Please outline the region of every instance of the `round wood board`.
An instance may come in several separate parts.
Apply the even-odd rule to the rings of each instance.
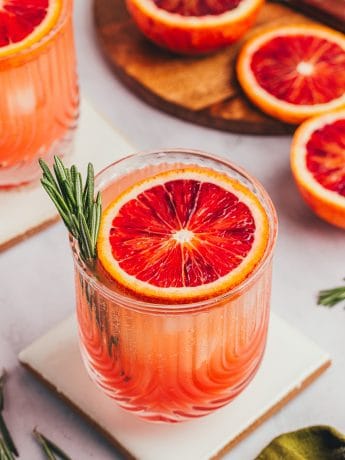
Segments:
[[[131,90],[151,105],[173,115],[197,124],[222,130],[246,134],[260,134],[271,135],[292,133],[294,127],[282,123],[262,113],[249,102],[241,91],[235,77],[234,65],[240,42],[215,54],[201,57],[187,57],[174,55],[157,47],[144,38],[131,19],[126,9],[124,0],[95,0],[94,7],[96,30],[101,46],[115,73]],[[277,3],[267,3],[260,13],[255,25],[247,35],[246,38],[260,27],[290,23],[311,21],[293,10]]]

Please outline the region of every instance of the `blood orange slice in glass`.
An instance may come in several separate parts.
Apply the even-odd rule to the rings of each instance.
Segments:
[[[263,4],[265,0],[193,0],[126,0],[127,7],[137,25],[148,38],[160,46],[175,52],[187,54],[194,54],[210,52],[234,42],[242,36],[254,21],[259,10]]]
[[[38,41],[52,29],[57,21],[61,8],[61,0],[32,0],[28,1],[18,0],[0,0],[0,57],[15,53],[29,47],[33,44]]]
[[[262,32],[250,40],[243,48],[240,53],[237,64],[237,71],[239,82],[250,99],[265,112],[274,117],[290,123],[299,123],[308,118],[343,107],[345,103],[345,38],[342,34],[322,26],[303,25],[276,28]]]
[[[345,109],[331,113],[325,114],[303,123],[295,133],[291,151],[291,160],[292,170],[298,186],[305,200],[320,217],[331,223],[345,229]]]
[[[253,270],[264,254],[268,239],[268,222],[266,212],[255,195],[239,182],[225,175],[206,168],[186,167],[185,169],[168,171],[149,178],[140,182],[123,193],[109,205],[103,214],[97,247],[99,259],[107,272],[121,285],[141,296],[173,302],[189,301],[208,298],[228,291],[246,278]]]

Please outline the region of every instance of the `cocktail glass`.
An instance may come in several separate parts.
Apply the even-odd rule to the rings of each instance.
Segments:
[[[71,152],[73,137],[77,122],[79,101],[72,21],[72,0],[62,0],[62,4],[60,14],[55,25],[43,38],[27,47],[16,52],[8,53],[0,58],[0,188],[12,187],[31,182],[40,177],[40,170],[37,159],[43,157],[49,164],[54,155],[68,156]]]
[[[161,172],[196,165],[224,173],[240,182],[257,195],[269,218],[269,235],[266,249],[262,258],[247,278],[233,289],[216,297],[192,303],[182,304],[153,303],[123,292],[106,277],[99,266],[91,271],[81,260],[76,242],[71,238],[75,269],[77,312],[82,356],[89,374],[99,387],[122,407],[149,421],[177,422],[203,416],[229,403],[244,389],[256,374],[264,354],[270,310],[271,276],[272,257],[277,233],[277,219],[271,200],[261,185],[245,172],[222,159],[196,151],[180,150],[170,150],[133,155],[110,165],[97,176],[96,185],[102,194],[104,208],[123,191],[143,179]]]

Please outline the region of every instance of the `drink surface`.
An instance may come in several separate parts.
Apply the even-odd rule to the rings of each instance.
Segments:
[[[98,283],[91,283],[89,278],[76,266],[77,309],[83,359],[90,375],[102,389],[120,405],[147,420],[155,421],[176,422],[205,415],[228,403],[244,389],[256,373],[264,352],[268,324],[271,281],[271,262],[269,259],[262,271],[233,295],[212,295],[204,297],[201,304],[181,304],[181,299],[165,299],[149,298],[124,286],[111,277],[99,262],[93,276],[98,279]],[[185,169],[185,163],[161,163],[131,170],[111,180],[102,188],[103,206],[105,213],[110,204],[125,191],[146,179],[173,170]],[[167,271],[167,265],[162,265],[160,270]],[[187,167],[201,166],[192,162]],[[246,276],[251,277],[251,270]]]
[[[40,0],[29,5],[17,0],[4,0],[0,5],[0,131],[0,187],[19,185],[36,179],[39,175],[37,160],[41,157],[49,161],[54,154],[68,155],[70,149],[78,111],[78,92],[72,23],[72,0]],[[7,23],[15,24],[13,30],[4,28]],[[26,19],[21,22],[18,18],[22,16]],[[9,40],[15,38],[14,42],[9,44]]]

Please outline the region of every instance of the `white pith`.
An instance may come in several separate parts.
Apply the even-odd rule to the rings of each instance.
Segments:
[[[298,178],[311,193],[316,194],[328,202],[339,205],[345,209],[345,197],[324,187],[316,180],[311,172],[306,168],[306,145],[314,131],[334,122],[341,119],[345,119],[345,110],[334,112],[320,116],[305,123],[304,128],[296,138],[293,147],[293,152],[292,161],[295,173],[298,175]]]
[[[101,225],[100,237],[101,241],[102,251],[106,256],[107,260],[110,261],[116,272],[122,273],[122,279],[125,279],[127,287],[138,292],[144,291],[152,296],[160,292],[159,296],[163,298],[195,298],[197,293],[198,297],[208,293],[213,290],[220,289],[226,280],[230,278],[234,278],[245,270],[242,263],[228,274],[211,283],[206,284],[202,284],[196,287],[174,287],[162,288],[140,280],[124,271],[118,262],[113,258],[111,245],[109,239],[109,232],[114,218],[118,213],[122,206],[130,200],[135,198],[141,193],[157,185],[161,185],[171,180],[183,179],[185,180],[192,179],[203,182],[208,182],[220,186],[236,195],[241,201],[247,205],[251,212],[255,222],[254,243],[244,260],[248,267],[251,260],[254,260],[257,252],[263,245],[263,237],[261,230],[265,227],[264,222],[265,217],[264,212],[253,199],[241,192],[241,186],[236,187],[236,180],[232,183],[228,180],[220,180],[222,176],[217,174],[215,177],[193,171],[180,170],[168,173],[164,173],[164,178],[158,176],[145,181],[121,196],[115,206],[111,208],[111,212],[107,213]],[[179,238],[188,239],[195,234],[187,230],[183,229],[175,233]]]
[[[182,244],[191,242],[194,236],[194,233],[191,231],[187,229],[181,229],[172,235],[172,238],[176,240],[178,243]]]
[[[308,76],[312,75],[313,71],[314,71],[314,67],[312,63],[304,61],[302,61],[297,65],[296,69],[299,74],[303,76]]]
[[[236,20],[241,18],[246,15],[248,11],[260,4],[261,4],[261,0],[244,0],[234,9],[219,15],[195,16],[183,16],[179,14],[169,12],[161,8],[157,7],[153,0],[134,0],[133,2],[140,5],[140,8],[145,10],[151,16],[158,17],[166,23],[172,25],[180,24],[182,21],[187,27],[197,28],[201,26],[209,26],[225,24],[232,20]]]
[[[293,35],[315,35],[316,37],[323,38],[340,46],[345,54],[345,39],[343,35],[339,33],[331,31],[321,27],[303,26],[296,25],[271,30],[253,39],[245,48],[244,58],[241,61],[241,73],[246,77],[245,85],[249,88],[255,88],[255,91],[261,100],[267,101],[267,105],[278,108],[293,117],[297,113],[303,116],[308,117],[321,113],[338,109],[345,106],[345,92],[338,98],[334,99],[327,103],[308,105],[290,103],[286,101],[277,98],[260,86],[251,68],[251,63],[253,54],[266,43],[277,37]],[[300,73],[304,75],[310,75],[311,68],[312,64],[303,61],[298,64]]]

